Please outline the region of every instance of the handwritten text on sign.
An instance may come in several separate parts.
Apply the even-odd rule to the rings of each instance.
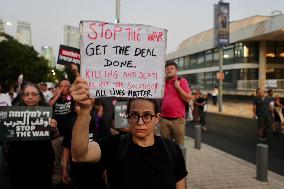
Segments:
[[[36,107],[16,106],[11,107],[0,107],[0,141],[8,141],[31,140],[47,140],[51,139],[49,122],[51,118],[51,107]]]
[[[115,96],[118,97],[132,97],[161,98],[163,94],[165,57],[166,47],[166,30],[160,29],[155,27],[143,25],[134,25],[116,24],[93,21],[82,21],[80,25],[81,36],[83,40],[81,42],[81,76],[88,81],[90,89],[91,97]]]

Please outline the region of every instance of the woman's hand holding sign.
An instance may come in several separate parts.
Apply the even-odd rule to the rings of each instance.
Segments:
[[[91,110],[92,106],[91,99],[89,98],[90,94],[89,89],[87,82],[87,81],[80,77],[79,78],[78,76],[72,85],[70,90],[71,92],[71,94],[75,102],[77,102],[81,109]]]

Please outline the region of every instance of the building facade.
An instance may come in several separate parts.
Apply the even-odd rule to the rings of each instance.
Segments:
[[[80,42],[80,37],[79,28],[74,26],[66,25],[64,27],[64,45],[69,46],[76,48],[79,48]]]
[[[0,19],[0,33],[5,32],[4,27],[4,23],[2,19]]]
[[[53,48],[49,46],[44,46],[41,48],[41,52],[40,55],[46,59],[48,60],[48,66],[52,68],[55,68],[56,66],[55,58],[53,50]]]
[[[17,39],[20,43],[25,44],[31,46],[32,46],[32,40],[31,36],[32,36],[31,32],[31,28],[30,23],[21,21],[18,21],[17,24]]]
[[[223,84],[223,94],[232,95],[251,95],[258,87],[266,89],[270,88],[284,96],[284,15],[280,14],[272,16],[254,16],[236,21],[230,22],[230,44],[223,48],[224,55],[223,58],[223,71],[224,75]],[[189,81],[192,88],[195,89],[199,88],[204,91],[210,91],[214,86],[218,86],[217,72],[219,72],[219,52],[218,48],[214,47],[214,31],[211,29],[200,33],[183,41],[179,46],[177,51],[167,54],[166,61],[175,61],[178,65],[179,70],[178,74],[184,77]]]

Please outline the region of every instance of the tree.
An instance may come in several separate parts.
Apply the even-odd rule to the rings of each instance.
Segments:
[[[26,45],[20,43],[12,37],[4,33],[0,33],[0,80],[7,86],[15,83],[19,75],[22,74],[24,75],[24,80],[30,81],[36,83],[43,81],[53,81],[58,78],[50,79],[51,68],[48,67],[48,61],[44,58],[39,56],[39,54],[35,51],[33,47]],[[62,79],[62,74],[58,74],[59,77],[58,80]]]

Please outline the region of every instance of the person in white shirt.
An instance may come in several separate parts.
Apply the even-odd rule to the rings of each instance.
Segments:
[[[0,106],[11,106],[11,100],[10,96],[6,93],[2,93],[3,89],[1,83],[0,86]]]
[[[42,92],[46,102],[47,104],[53,96],[53,93],[52,92],[48,90],[47,85],[46,83],[41,83],[40,86],[40,88]]]
[[[216,85],[213,89],[212,93],[212,97],[213,105],[217,105],[218,89]]]

